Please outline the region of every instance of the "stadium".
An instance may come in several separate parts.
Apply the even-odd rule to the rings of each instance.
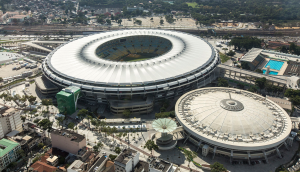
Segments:
[[[87,36],[73,40],[59,46],[48,55],[42,65],[43,73],[46,78],[61,89],[70,86],[78,86],[83,94],[80,99],[89,102],[109,104],[113,114],[122,113],[125,109],[129,109],[132,114],[137,113],[147,113],[153,110],[153,102],[163,99],[173,98],[191,90],[202,87],[213,81],[217,76],[215,69],[220,62],[218,53],[208,42],[197,36],[181,32],[163,30],[141,29],[134,30],[123,30],[104,32]]]
[[[184,130],[189,140],[197,146],[197,150],[202,148],[202,155],[207,156],[210,152],[213,158],[217,155],[226,156],[231,162],[238,159],[248,160],[249,165],[252,159],[260,159],[268,162],[268,157],[275,155],[282,159],[281,149],[292,147],[293,139],[290,135],[292,124],[289,115],[278,105],[272,101],[266,98],[251,92],[246,91],[233,88],[211,87],[197,89],[187,93],[180,97],[176,104],[175,109],[176,118]]]

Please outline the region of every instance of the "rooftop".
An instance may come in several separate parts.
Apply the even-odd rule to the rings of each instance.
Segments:
[[[120,163],[125,164],[130,160],[130,156],[133,156],[131,155],[135,156],[137,152],[137,151],[130,149],[125,149],[122,153],[118,155],[118,156],[115,160],[115,162],[119,162]]]
[[[257,48],[253,48],[247,52],[241,60],[242,61],[249,62],[253,62],[257,56],[261,53],[263,49]]]
[[[52,163],[58,159],[58,157],[56,156],[51,156],[46,159],[47,162],[51,162]]]
[[[30,166],[35,170],[33,171],[42,172],[52,172],[56,171],[57,168],[47,164],[48,163],[40,162],[42,161],[38,161],[36,162],[32,165]]]
[[[65,129],[62,129],[58,130],[54,130],[50,133],[53,134],[58,135],[71,138],[71,141],[78,142],[80,142],[85,139],[85,136]]]
[[[148,172],[149,170],[149,163],[143,161],[139,161],[135,167],[134,166],[134,171],[132,172],[144,172],[142,171]]]
[[[68,169],[72,169],[76,171],[78,170],[79,172],[81,170],[82,166],[84,163],[83,162],[79,160],[75,160],[68,168]]]
[[[20,144],[17,143],[6,139],[2,139],[1,141],[0,139],[0,157],[4,156],[5,154],[12,150],[17,146]]]
[[[261,96],[254,93],[242,90],[222,87],[208,87],[191,91],[183,95],[177,102],[175,108],[175,113],[179,123],[195,137],[214,145],[230,149],[253,150],[271,148],[281,143],[289,136],[291,129],[291,121],[289,115],[277,104]]]
[[[162,160],[158,160],[154,159],[150,162],[150,168],[154,168],[163,172],[167,172],[170,167],[172,164],[168,162]]]
[[[87,171],[90,172],[95,172],[98,168],[104,161],[108,159],[107,156],[103,155],[99,158],[98,158],[91,168]]]

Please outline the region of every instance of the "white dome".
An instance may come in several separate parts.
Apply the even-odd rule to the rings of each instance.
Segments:
[[[257,150],[264,149],[280,145],[288,137],[291,130],[291,121],[287,113],[279,106],[275,103],[259,95],[247,91],[228,88],[215,88],[205,88],[192,91],[182,96],[177,102],[175,111],[176,113],[176,117],[182,126],[195,137],[212,144],[230,149]]]

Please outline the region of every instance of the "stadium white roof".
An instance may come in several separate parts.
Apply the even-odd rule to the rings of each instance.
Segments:
[[[176,116],[178,120],[188,132],[201,140],[223,148],[245,150],[261,150],[278,146],[280,144],[289,136],[291,129],[291,120],[288,114],[278,105],[272,101],[261,96],[247,91],[236,89],[217,87],[207,87],[209,88],[198,89],[185,94],[177,102],[175,108]]]
[[[73,40],[61,46],[49,54],[44,65],[47,63],[52,71],[51,73],[46,67],[44,72],[53,74],[57,77],[56,73],[60,75],[73,80],[78,80],[82,82],[93,83],[104,83],[114,85],[127,85],[130,83],[137,83],[157,82],[180,77],[185,74],[189,74],[202,68],[203,70],[212,68],[218,61],[214,48],[208,43],[199,37],[190,34],[179,32],[163,30],[140,29],[136,30],[122,30],[100,33]],[[97,47],[106,42],[124,37],[133,36],[138,36],[140,35],[150,35],[162,37],[169,40],[172,44],[172,47],[170,51],[158,57],[143,61],[133,62],[123,62],[111,61],[97,57],[96,52]],[[211,66],[205,66],[209,64]]]

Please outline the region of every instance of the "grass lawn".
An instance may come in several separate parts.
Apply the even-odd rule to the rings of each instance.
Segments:
[[[130,62],[145,60],[152,58],[158,55],[151,53],[137,53],[135,54],[129,54],[120,58],[119,61]]]
[[[218,53],[220,54],[221,62],[224,63],[230,59],[230,57],[222,53]]]
[[[191,2],[193,3],[187,3],[189,7],[190,6],[193,8],[199,8],[195,6],[199,5],[195,2]]]

